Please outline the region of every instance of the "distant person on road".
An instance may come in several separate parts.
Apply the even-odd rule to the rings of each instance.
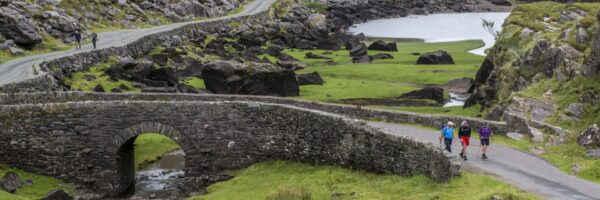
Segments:
[[[98,35],[94,32],[93,34],[92,32],[91,39],[92,39],[93,49],[96,49],[97,45]]]
[[[467,158],[467,147],[469,146],[471,134],[471,129],[467,121],[463,121],[461,124],[461,125],[458,132],[458,136],[461,142],[462,146],[462,150],[460,154],[460,155],[466,162]]]
[[[81,43],[82,37],[80,32],[76,32],[74,36],[76,44],[76,49],[81,49]]]
[[[452,141],[453,139],[454,127],[454,123],[450,121],[446,124],[448,125],[442,129],[441,132],[440,141],[443,139],[445,145],[445,149],[449,152],[453,152],[451,150]]]
[[[486,159],[488,158],[486,154],[487,150],[487,148],[490,144],[490,139],[493,135],[493,133],[491,129],[488,124],[486,124],[481,127],[480,127],[478,132],[479,132],[481,143],[482,159]]]

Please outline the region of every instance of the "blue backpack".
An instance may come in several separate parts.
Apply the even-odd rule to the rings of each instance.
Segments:
[[[446,128],[442,129],[442,133],[444,137],[448,139],[452,139],[453,138],[454,128],[444,127]]]

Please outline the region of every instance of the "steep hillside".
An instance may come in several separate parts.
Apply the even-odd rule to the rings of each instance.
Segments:
[[[496,45],[492,48],[477,74],[475,82],[471,90],[473,94],[466,106],[481,104],[488,119],[501,119],[518,128],[520,133],[529,135],[533,142],[547,151],[543,156],[565,170],[571,170],[571,166],[581,167],[582,177],[598,181],[600,177],[596,172],[598,168],[593,149],[600,144],[591,142],[584,144],[589,138],[580,136],[585,131],[593,135],[595,129],[588,129],[591,125],[600,122],[600,94],[600,78],[598,74],[600,63],[600,32],[597,17],[600,3],[576,3],[571,5],[549,2],[544,2],[517,6],[505,23],[503,32],[499,33]]]
[[[0,62],[18,56],[22,56],[34,51],[34,53],[52,51],[68,48],[69,44],[73,42],[75,33],[80,32],[85,40],[92,32],[104,31],[113,29],[134,28],[198,19],[198,18],[220,16],[235,10],[245,0],[121,0],[14,0],[5,5],[0,5]]]

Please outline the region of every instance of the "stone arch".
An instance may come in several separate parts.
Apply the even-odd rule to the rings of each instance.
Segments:
[[[114,152],[116,155],[117,161],[117,169],[116,169],[118,181],[114,190],[115,194],[123,195],[126,196],[134,192],[135,179],[134,152],[134,141],[140,134],[149,133],[158,133],[167,136],[179,144],[179,145],[186,154],[186,161],[188,157],[194,150],[193,142],[178,130],[170,126],[156,122],[146,122],[134,125],[119,132],[113,140],[112,143],[114,147],[110,152]]]

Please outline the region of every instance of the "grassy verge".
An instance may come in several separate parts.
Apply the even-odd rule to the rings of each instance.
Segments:
[[[447,184],[437,183],[422,175],[418,175],[410,177],[405,177],[394,175],[381,175],[360,171],[347,169],[335,166],[313,166],[304,164],[279,161],[272,161],[257,164],[245,169],[232,172],[236,178],[223,182],[217,183],[209,187],[205,196],[200,196],[189,198],[197,200],[244,199],[252,200],[260,199],[375,199],[490,199],[492,195],[500,195],[507,199],[538,199],[532,195],[519,190],[505,183],[486,176],[464,172],[462,176],[453,179]],[[476,185],[478,190],[471,187]]]
[[[74,185],[65,183],[61,180],[46,176],[34,174],[17,169],[11,168],[4,166],[0,165],[0,175],[3,176],[6,172],[10,171],[14,172],[18,174],[21,180],[25,180],[29,179],[34,183],[30,186],[24,186],[23,188],[17,189],[16,193],[12,194],[0,189],[0,199],[5,200],[25,200],[38,199],[42,197],[52,190],[57,189],[63,189],[68,193],[72,193],[75,189]]]
[[[180,83],[187,85],[196,89],[205,89],[205,84],[203,79],[196,77],[189,77],[185,79],[180,81]]]
[[[175,141],[168,137],[157,133],[146,133],[138,136],[134,143],[135,147],[134,152],[134,161],[136,170],[143,168],[148,164],[150,164],[158,160],[164,154],[177,149],[181,148]]]
[[[473,106],[465,109],[461,106],[451,107],[407,107],[385,106],[368,106],[368,107],[381,109],[394,110],[411,112],[429,114],[437,114],[452,115],[469,117],[478,118],[482,117],[479,106]]]

